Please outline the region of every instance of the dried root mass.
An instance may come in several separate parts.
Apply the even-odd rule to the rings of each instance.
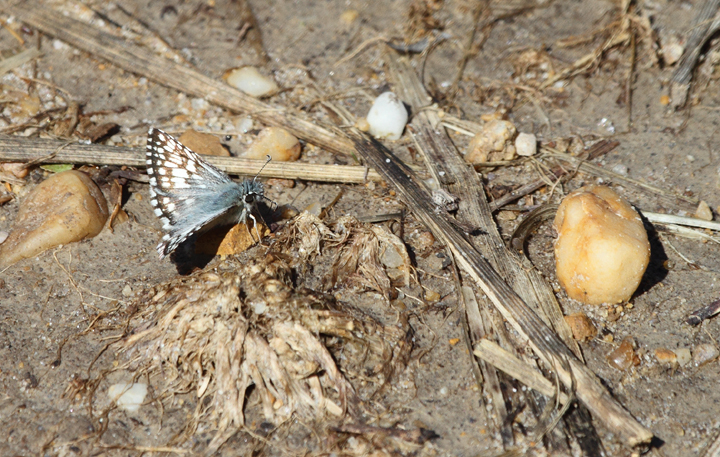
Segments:
[[[139,299],[138,310],[131,322],[135,330],[120,344],[128,359],[127,368],[163,378],[165,394],[194,391],[198,397],[196,413],[184,434],[191,435],[200,423],[217,429],[216,439],[245,425],[245,403],[258,401],[265,421],[278,424],[295,415],[309,421],[341,419],[348,412],[357,419],[363,404],[348,379],[361,372],[364,380],[374,376],[380,387],[405,360],[411,345],[406,341],[408,325],[401,320],[395,325],[385,326],[352,307],[338,303],[327,294],[296,286],[299,266],[306,264],[309,258],[335,253],[335,268],[330,268],[325,283],[343,283],[351,278],[373,289],[387,292],[392,282],[385,270],[401,271],[396,280],[409,280],[409,259],[400,239],[382,229],[362,225],[353,219],[345,219],[335,224],[333,230],[312,216],[302,214],[284,230],[267,253],[261,248],[255,251],[259,255],[250,261],[227,260],[213,269],[155,287]],[[394,250],[390,268],[382,265],[388,249]],[[330,351],[342,351],[342,371]],[[247,396],[252,385],[254,396]]]

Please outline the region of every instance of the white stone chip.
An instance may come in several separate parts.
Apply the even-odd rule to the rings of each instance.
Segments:
[[[367,121],[369,125],[369,133],[376,138],[383,139],[396,140],[400,138],[408,120],[408,114],[407,110],[400,99],[393,92],[385,92],[376,98],[367,116]]]
[[[515,141],[515,146],[517,155],[527,157],[535,155],[537,151],[537,137],[533,134],[523,133],[519,133]]]
[[[119,409],[122,409],[128,412],[134,412],[138,411],[144,400],[147,394],[147,384],[143,383],[118,383],[109,387],[108,391],[108,395],[111,400],[115,402]]]
[[[272,79],[265,76],[260,73],[257,68],[248,66],[231,70],[227,75],[226,83],[254,97],[261,97],[270,95],[276,93],[279,89],[278,85]]]

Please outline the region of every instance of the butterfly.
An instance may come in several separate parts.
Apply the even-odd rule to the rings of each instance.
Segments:
[[[146,156],[147,172],[149,176],[151,203],[155,214],[161,221],[165,233],[157,247],[161,259],[167,256],[191,236],[204,232],[216,226],[247,222],[248,218],[252,219],[257,230],[257,221],[253,214],[260,200],[265,199],[263,183],[257,181],[257,175],[252,179],[246,179],[239,183],[235,182],[225,173],[212,165],[168,134],[156,128],[150,128],[148,135]]]

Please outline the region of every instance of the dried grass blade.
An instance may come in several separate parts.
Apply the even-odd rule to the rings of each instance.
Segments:
[[[30,48],[23,51],[11,57],[4,59],[0,61],[0,76],[38,57],[42,54],[38,49],[34,48]]]
[[[55,155],[44,159],[42,163],[62,163],[112,165],[142,167],[146,166],[145,151],[140,149],[92,144],[88,145],[43,139],[19,137],[0,137],[0,162],[23,162],[47,156],[48,152],[57,151]],[[301,179],[311,181],[351,183],[361,183],[380,180],[379,176],[375,171],[359,166],[310,164],[297,162],[270,162],[259,173],[259,177],[271,177],[287,179]],[[233,157],[205,156],[206,160],[229,174],[235,174],[252,176],[256,175],[264,162],[255,160]]]
[[[555,385],[534,368],[528,365],[511,353],[501,348],[498,344],[486,339],[481,339],[475,346],[473,352],[476,356],[489,363],[532,389],[537,391],[550,398],[558,395],[559,402],[564,405],[568,402],[569,398],[566,394],[562,392],[558,393]]]

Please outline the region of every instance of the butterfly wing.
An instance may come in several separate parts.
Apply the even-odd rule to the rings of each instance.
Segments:
[[[146,155],[147,170],[150,180],[151,205],[163,224],[163,229],[166,233],[157,247],[161,258],[167,256],[189,237],[201,231],[237,208],[237,204],[242,196],[242,188],[223,172],[206,162],[201,157],[161,130],[151,128],[149,132]]]

